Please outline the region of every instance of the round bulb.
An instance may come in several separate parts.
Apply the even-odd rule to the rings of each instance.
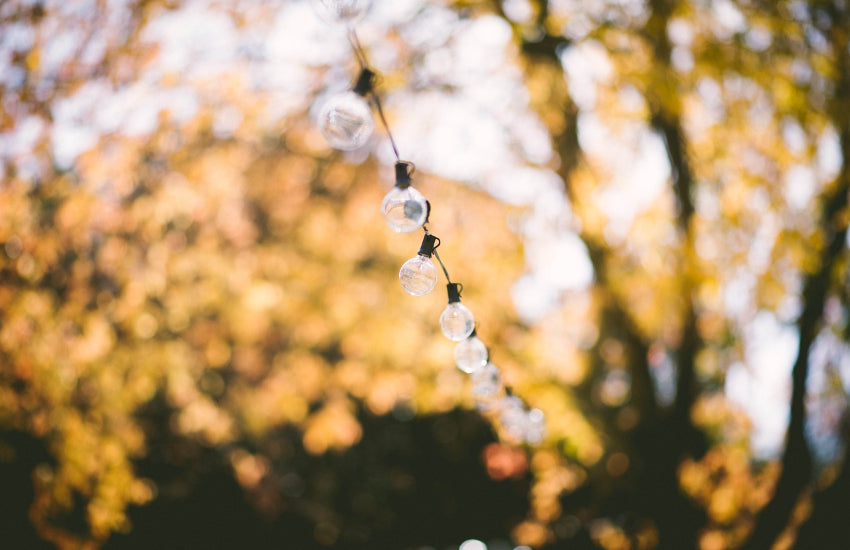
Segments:
[[[503,428],[511,438],[521,441],[526,438],[527,428],[527,417],[522,400],[518,397],[514,396],[508,396],[503,399],[500,404],[500,418]]]
[[[499,369],[493,363],[489,363],[482,368],[471,375],[472,388],[472,392],[475,396],[484,398],[493,396],[501,390],[501,374]]]
[[[317,13],[323,20],[333,23],[338,23],[353,24],[360,20],[368,10],[371,4],[371,0],[314,0],[313,4]]]
[[[381,208],[387,225],[394,231],[401,233],[411,232],[420,228],[426,221],[428,214],[428,208],[426,199],[420,192],[410,186],[403,188],[397,185],[384,196]]]
[[[454,355],[457,367],[464,372],[470,374],[480,369],[486,365],[488,361],[488,354],[487,349],[483,342],[476,336],[472,335],[466,339],[459,342],[456,346],[454,351]]]
[[[354,150],[364,145],[371,135],[374,129],[374,123],[372,113],[368,103],[362,96],[350,91],[332,96],[323,106],[319,115],[319,127],[329,144],[336,149],[345,150]]]
[[[525,441],[530,444],[535,445],[541,443],[544,438],[546,430],[545,415],[541,410],[536,408],[528,411],[526,419],[525,434]]]
[[[440,316],[440,324],[443,334],[448,338],[454,341],[459,342],[469,337],[474,329],[474,320],[473,313],[460,302],[450,302]]]
[[[426,255],[418,254],[417,256],[405,262],[402,266],[399,272],[399,279],[402,287],[405,291],[414,296],[421,296],[430,292],[436,285],[438,276],[437,271],[432,261]]]
[[[475,406],[480,412],[484,413],[488,413],[493,411],[498,408],[498,400],[496,394],[492,395],[485,396],[477,395],[473,395],[473,398]]]

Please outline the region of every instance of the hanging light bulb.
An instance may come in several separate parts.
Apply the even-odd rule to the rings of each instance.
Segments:
[[[493,411],[498,408],[498,397],[495,395],[482,396],[473,394],[473,399],[475,406],[480,412],[484,413],[488,413]]]
[[[472,392],[475,397],[486,398],[495,396],[501,389],[502,385],[501,374],[500,369],[491,362],[472,374],[471,373]]]
[[[535,445],[541,443],[545,437],[546,427],[545,414],[540,409],[534,408],[527,412],[525,427],[525,441],[530,444]]]
[[[474,329],[469,337],[459,342],[456,346],[454,351],[454,355],[457,367],[464,372],[470,374],[480,369],[486,365],[488,361],[488,352],[486,346],[477,336]]]
[[[527,433],[527,424],[528,418],[523,401],[518,396],[508,395],[500,402],[500,418],[502,426],[509,436],[515,440],[521,441],[525,440]]]
[[[399,279],[402,287],[405,291],[414,296],[421,296],[430,292],[435,286],[437,282],[437,270],[430,258],[440,239],[429,233],[426,233],[422,242],[417,256],[406,261],[402,266],[399,272]]]
[[[447,285],[448,295],[448,304],[440,316],[440,324],[443,334],[448,338],[459,343],[470,336],[474,329],[474,317],[470,310],[460,303],[460,285],[456,283],[450,283]]]
[[[361,72],[356,84],[352,90],[332,96],[323,106],[319,114],[319,127],[329,144],[333,147],[340,150],[354,150],[364,145],[374,131],[374,122],[371,109],[365,98],[371,91],[375,74],[365,67]]]
[[[381,209],[387,225],[394,231],[404,233],[415,231],[424,225],[427,221],[430,208],[428,202],[422,194],[411,186],[410,174],[409,170],[412,164],[401,160],[395,164],[396,176],[396,184],[385,196],[382,202]]]
[[[351,25],[362,19],[368,10],[371,4],[371,0],[314,0],[313,5],[318,15],[324,20],[331,23],[343,23]]]

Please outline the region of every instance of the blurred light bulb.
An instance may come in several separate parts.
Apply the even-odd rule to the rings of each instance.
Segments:
[[[381,209],[387,225],[394,231],[402,233],[415,231],[427,223],[430,209],[428,202],[422,194],[411,186],[410,176],[413,164],[405,161],[400,161],[395,164],[396,178],[396,184],[385,196],[382,202]]]
[[[448,338],[454,341],[459,342],[469,337],[474,329],[474,317],[470,310],[460,303],[460,286],[456,283],[450,283],[447,285],[448,295],[448,304],[440,316],[440,324],[443,334]]]
[[[500,391],[502,386],[500,369],[490,362],[479,370],[471,374],[472,392],[475,396],[484,398],[494,396]]]
[[[360,20],[367,12],[371,4],[371,0],[314,0],[313,4],[316,12],[325,22],[352,24]]]
[[[430,233],[426,233],[424,237],[417,256],[406,261],[402,266],[399,272],[399,279],[402,287],[405,291],[414,296],[421,296],[430,292],[435,286],[437,282],[437,271],[433,263],[430,259],[438,239]]]
[[[371,135],[374,129],[374,123],[372,113],[368,103],[362,95],[352,91],[334,95],[324,104],[319,115],[319,127],[329,144],[333,147],[340,150],[354,150],[364,145]]]
[[[521,441],[525,440],[527,429],[527,413],[526,415],[524,404],[520,398],[515,396],[507,396],[500,402],[500,419],[503,427],[510,437],[516,440]]]
[[[528,411],[525,424],[525,441],[530,444],[535,445],[541,443],[544,438],[546,430],[545,414],[539,409],[535,408]]]
[[[496,394],[483,396],[481,395],[473,394],[473,400],[476,408],[481,412],[488,413],[497,409],[498,407],[498,399]]]
[[[488,352],[484,343],[476,336],[475,331],[466,339],[459,342],[456,346],[454,351],[454,355],[457,367],[464,372],[470,374],[480,369],[486,365],[488,361]]]

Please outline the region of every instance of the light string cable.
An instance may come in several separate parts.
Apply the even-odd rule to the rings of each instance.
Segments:
[[[439,253],[435,248],[433,252],[434,256],[437,260],[443,272],[446,279],[447,283],[451,284],[452,282],[448,272],[444,263],[441,259]],[[461,287],[462,289],[462,284]]]
[[[354,27],[350,25],[347,28],[347,36],[353,52],[361,69],[361,72],[366,71],[377,79],[377,74],[371,69],[364,49]],[[400,154],[383,110],[382,104],[379,96],[372,86],[370,88],[370,97],[377,112],[382,125],[388,138],[397,162],[401,162]],[[437,250],[439,246],[439,238],[438,243],[433,249],[432,253],[442,270],[448,284],[452,284],[448,271]],[[427,204],[428,213],[423,228],[426,235],[432,234],[427,228],[428,218],[431,206],[429,201]],[[407,176],[410,177],[416,169],[414,163],[404,162],[410,166]]]
[[[362,72],[367,72],[371,75],[373,79],[378,77],[378,74],[373,71],[370,67],[366,56],[365,51],[353,26],[348,26],[347,33],[349,42],[360,67]],[[374,89],[374,81],[370,85],[369,95],[390,143],[395,157],[397,161],[401,161],[399,150],[392,134],[387,120],[385,116],[379,96]]]
[[[438,249],[441,243],[440,239],[435,237],[436,239],[436,243],[433,248],[432,253],[443,271],[447,284],[452,284],[451,278],[446,267],[439,254]],[[427,214],[424,222],[422,228],[426,236],[428,235],[432,235],[428,227],[430,220],[430,216],[431,206],[430,201],[426,201],[427,209]],[[415,171],[415,165],[411,165],[411,169],[408,175],[412,175],[413,171]]]
[[[440,317],[440,328],[445,336],[456,343],[454,355],[457,368],[471,376],[473,397],[479,410],[495,412],[506,432],[513,438],[533,445],[543,441],[545,430],[545,416],[540,409],[532,409],[503,382],[501,370],[490,361],[487,346],[476,336],[477,323],[471,311],[461,303],[462,284],[452,281],[447,268],[437,249],[440,245],[440,239],[431,233],[428,227],[431,210],[431,203],[411,185],[411,177],[417,167],[411,162],[402,160],[374,85],[378,75],[370,67],[365,50],[353,26],[354,20],[362,16],[370,2],[363,0],[359,3],[335,5],[336,21],[346,23],[348,41],[361,71],[352,92],[371,102],[389,141],[395,157],[395,185],[384,198],[381,207],[387,225],[395,232],[406,233],[422,228],[425,234],[417,255],[404,263],[398,273],[402,289],[414,296],[421,296],[429,293],[437,285],[438,273],[430,258],[435,258],[445,276],[448,304]],[[364,113],[348,104],[336,104],[333,109],[325,108],[323,121],[331,130],[325,134],[332,146],[344,150],[352,150],[364,145],[372,129],[371,118],[366,122]],[[332,0],[314,0],[314,6],[333,4]],[[365,100],[362,108],[369,110]]]

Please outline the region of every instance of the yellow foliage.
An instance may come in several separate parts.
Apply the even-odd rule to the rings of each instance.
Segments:
[[[24,151],[5,133],[0,197],[0,428],[26,431],[45,442],[56,464],[36,467],[31,515],[41,534],[65,548],[95,548],[113,532],[129,530],[125,509],[155,499],[158,489],[135,473],[132,461],[149,453],[141,412],[160,397],[168,411],[167,430],[225,452],[240,484],[253,489],[270,472],[270,458],[243,448],[287,425],[299,430],[305,450],[315,455],[344,450],[361,441],[358,406],[383,416],[403,405],[422,415],[472,405],[466,377],[453,367],[452,347],[436,328],[445,294],[413,301],[397,286],[397,266],[415,253],[420,236],[391,234],[381,223],[378,207],[391,177],[377,159],[331,153],[310,121],[309,104],[331,76],[311,60],[287,77],[298,83],[297,94],[280,82],[264,82],[235,60],[214,76],[157,65],[168,52],[142,37],[151,16],[175,3],[141,2],[125,41],[108,44],[99,62],[74,51],[58,61],[39,18],[20,15],[34,42],[9,58],[26,76],[20,85],[5,88],[0,128],[15,132],[36,119],[46,128]],[[623,442],[652,415],[638,409],[634,365],[645,363],[657,370],[680,349],[693,311],[700,345],[694,356],[697,383],[719,388],[727,365],[741,352],[745,321],[761,309],[779,311],[799,295],[799,278],[815,271],[830,233],[846,228],[850,215],[845,207],[822,229],[812,222],[814,207],[789,200],[793,167],[816,168],[799,202],[817,202],[831,187],[818,140],[834,131],[821,98],[794,80],[800,71],[821,79],[838,78],[836,61],[821,51],[799,60],[784,50],[774,52],[768,72],[759,51],[720,38],[704,3],[678,3],[669,14],[647,13],[614,25],[593,9],[551,2],[548,15],[534,7],[528,17],[548,17],[531,25],[514,23],[507,75],[523,81],[521,112],[555,139],[537,163],[516,152],[515,164],[559,175],[571,207],[571,220],[553,220],[553,230],[574,232],[587,247],[595,271],[590,286],[553,297],[551,310],[533,327],[517,318],[511,296],[514,284],[527,270],[521,223],[529,208],[506,205],[473,186],[416,173],[415,184],[435,200],[429,228],[444,239],[439,252],[465,286],[464,301],[477,313],[478,331],[513,391],[546,413],[548,428],[543,444],[531,451],[530,515],[514,527],[515,541],[537,547],[555,539],[551,527],[565,514],[559,499],[598,475],[626,479],[636,465]],[[703,550],[718,550],[739,541],[755,513],[768,501],[778,472],[775,463],[756,471],[744,441],[752,426],[720,393],[703,393],[688,418],[716,439],[704,458],[681,462],[677,474],[682,488],[711,518],[698,543]],[[676,187],[682,166],[664,165],[652,190],[621,164],[624,149],[670,154],[658,124],[673,119],[682,137],[694,212],[683,224]],[[570,46],[595,51],[599,74],[585,82],[572,78],[557,47],[545,60],[521,52],[548,43],[523,40],[537,32],[556,34],[583,21],[589,30]],[[189,93],[189,106],[171,100],[113,126],[87,85],[108,95]],[[651,525],[631,533],[602,518],[589,525],[594,542],[611,550],[654,547],[659,535]],[[390,91],[404,85],[428,56],[393,30],[387,57],[414,59],[381,82]],[[746,25],[800,41],[801,26],[768,14],[745,13]],[[78,538],[51,523],[82,497],[90,533]],[[74,99],[94,104],[71,121],[76,134],[58,138],[62,108]],[[90,34],[105,26],[102,12],[80,19],[49,14]],[[755,280],[739,310],[731,313],[729,289],[742,280]],[[475,16],[493,9],[490,2],[453,2]],[[675,44],[673,17],[687,26],[687,44]],[[800,126],[802,145],[791,147],[784,129]],[[70,163],[60,158],[62,145],[81,145]],[[512,152],[525,144],[506,129]],[[619,385],[600,388],[599,379],[612,375]],[[610,310],[618,311],[622,327],[609,325]],[[146,132],[131,127],[151,121]]]

